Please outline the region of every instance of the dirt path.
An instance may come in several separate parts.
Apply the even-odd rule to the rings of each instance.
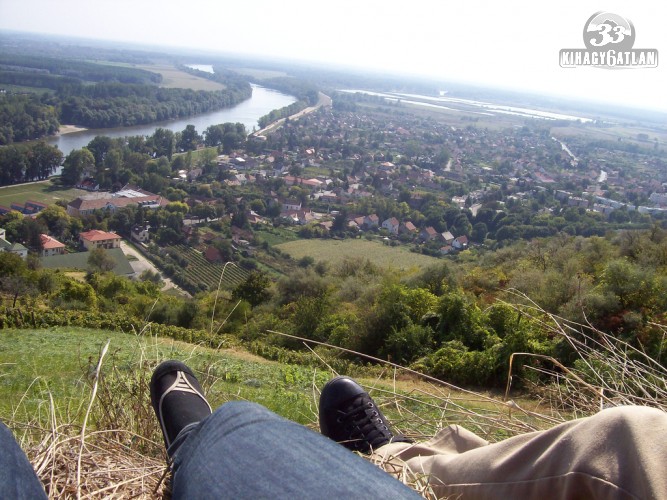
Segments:
[[[321,92],[318,92],[318,101],[315,106],[308,107],[294,114],[289,116],[289,120],[295,120],[306,114],[313,112],[323,106],[330,107],[332,104],[332,99]],[[261,136],[273,131],[280,127],[285,122],[286,118],[281,118],[253,134],[255,136]]]
[[[168,278],[163,276],[161,272],[154,266],[152,262],[145,257],[142,253],[124,240],[121,240],[121,249],[125,255],[129,257],[132,255],[133,259],[129,261],[132,268],[137,276],[147,270],[154,272],[159,274],[164,283],[162,290],[177,289],[183,294],[190,295],[178,287],[173,281]]]

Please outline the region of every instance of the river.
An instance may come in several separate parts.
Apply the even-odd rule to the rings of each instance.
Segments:
[[[592,119],[584,117],[520,107],[508,106],[462,98],[448,97],[445,91],[438,97],[415,94],[392,92],[377,92],[353,89],[341,89],[342,92],[359,93],[382,97],[388,101],[395,102],[399,101],[415,105],[450,110],[463,110],[473,113],[492,116],[496,114],[504,114],[530,118],[537,118],[549,120],[558,120],[579,121],[583,123],[592,122]]]
[[[208,126],[229,122],[235,123],[239,122],[244,124],[249,133],[257,124],[258,119],[273,110],[284,107],[296,101],[295,97],[256,85],[252,85],[252,97],[233,107],[201,114],[186,118],[129,127],[98,129],[89,129],[84,131],[70,133],[54,137],[48,138],[47,142],[58,147],[66,156],[74,149],[79,149],[85,146],[98,135],[102,135],[114,138],[139,135],[152,135],[157,127],[161,127],[177,132],[183,131],[189,123],[194,125],[198,133],[202,134]]]

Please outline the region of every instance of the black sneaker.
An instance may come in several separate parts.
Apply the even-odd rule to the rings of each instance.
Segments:
[[[211,407],[205,398],[200,385],[192,370],[182,362],[173,360],[163,362],[155,369],[150,382],[151,403],[161,427],[167,449],[171,446],[178,435],[186,426],[199,422],[212,413]]]
[[[330,380],[324,387],[320,395],[319,416],[320,429],[322,434],[352,450],[364,453],[368,453],[390,442],[413,442],[401,435],[395,435],[391,430],[388,422],[367,392],[351,378],[341,376]]]

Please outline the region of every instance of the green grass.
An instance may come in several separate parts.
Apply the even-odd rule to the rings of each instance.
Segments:
[[[110,345],[102,366],[101,391],[103,386],[119,392],[118,377],[140,377],[147,382],[154,367],[164,359],[178,359],[184,361],[195,370],[213,408],[232,400],[246,400],[256,402],[287,418],[306,425],[314,425],[316,421],[318,391],[333,376],[324,366],[320,368],[285,364],[260,358],[238,348],[216,350],[166,339],[115,332],[64,327],[42,330],[2,330],[0,337],[0,419],[4,421],[29,421],[49,413],[50,400],[52,396],[58,421],[80,422],[90,397],[92,384],[90,375],[107,340]],[[392,391],[391,381],[380,382],[361,376],[359,381],[379,388],[378,397],[383,398],[383,391]],[[114,395],[120,403],[131,395],[118,393]],[[418,410],[419,404],[413,401],[407,404],[414,410]],[[435,420],[439,414],[437,410],[430,417]],[[390,408],[389,414],[399,418]]]
[[[48,205],[53,204],[59,200],[68,202],[87,193],[86,191],[74,188],[62,188],[53,184],[49,181],[37,182],[14,186],[0,187],[0,204],[9,207],[12,202],[22,204],[29,200],[41,202]]]
[[[71,253],[47,257],[42,257],[40,261],[43,268],[56,269],[69,269],[88,270],[88,260],[90,256],[89,252],[85,251],[83,252]],[[111,259],[113,259],[116,265],[112,270],[116,275],[126,275],[133,274],[134,271],[129,262],[128,259],[120,248],[105,250]]]
[[[405,272],[414,272],[439,262],[437,258],[411,252],[404,246],[392,247],[379,242],[362,239],[330,240],[309,239],[311,240],[298,240],[281,244],[276,247],[285,252],[297,260],[306,256],[311,256],[317,261],[324,261],[334,266],[345,259],[358,257],[367,258],[373,263],[381,268],[392,269]]]
[[[217,351],[170,340],[113,332],[62,327],[45,330],[3,330],[0,339],[0,418],[5,421],[23,418],[27,420],[48,410],[50,393],[53,398],[58,415],[79,416],[90,396],[90,379],[88,375],[97,362],[101,349],[109,338],[111,342],[101,373],[110,373],[114,367],[121,372],[130,373],[140,366],[146,369],[147,377],[160,360],[177,359],[186,361],[198,374],[213,407],[230,400],[244,399],[258,402],[288,418],[305,424],[313,421],[310,390],[315,379],[321,387],[329,377],[321,370],[316,374],[312,368],[284,365],[259,358],[247,353],[230,350]]]
[[[223,345],[232,347],[217,350],[163,338],[115,332],[66,327],[42,330],[23,330],[9,329],[0,331],[0,420],[12,425],[36,431],[36,439],[41,440],[41,432],[50,432],[52,418],[60,425],[81,425],[90,400],[93,381],[91,377],[103,346],[110,340],[108,352],[103,362],[97,395],[89,423],[91,429],[124,429],[160,443],[161,439],[149,401],[148,381],[157,364],[166,359],[181,359],[196,372],[213,409],[228,401],[241,400],[256,402],[284,417],[316,429],[319,391],[334,374],[313,355],[313,366],[305,366],[268,361],[239,348],[231,337],[220,338]],[[458,423],[492,440],[528,430],[524,422],[535,419],[515,413],[511,418],[497,398],[437,386],[398,371],[358,366],[354,376],[371,394],[398,430],[418,439],[432,436],[441,426]],[[538,409],[533,401],[529,406]]]
[[[281,228],[276,228],[261,226],[255,230],[255,236],[259,238],[262,242],[266,242],[271,246],[276,246],[291,241],[297,240],[298,236],[295,232],[289,229]]]

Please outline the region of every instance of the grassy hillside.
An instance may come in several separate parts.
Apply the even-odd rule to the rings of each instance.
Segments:
[[[322,386],[329,377],[321,369],[318,374],[307,368],[289,367],[254,356],[246,352],[224,349],[217,351],[167,339],[132,335],[115,332],[69,328],[54,328],[47,330],[5,330],[0,338],[0,366],[2,370],[0,388],[0,416],[1,420],[31,419],[48,408],[49,394],[53,397],[56,410],[61,418],[80,421],[91,391],[91,377],[102,348],[108,339],[111,343],[102,370],[102,385],[118,392],[115,396],[122,402],[128,394],[121,394],[125,378],[138,377],[146,383],[154,367],[164,359],[183,359],[198,372],[213,408],[231,399],[246,399],[259,402],[289,418],[305,424],[313,421],[308,392],[314,379]],[[146,410],[149,403],[146,397]]]
[[[231,338],[221,338],[222,349],[211,349],[157,337],[65,327],[40,330],[3,330],[0,340],[0,418],[12,429],[37,470],[50,498],[74,497],[76,492],[91,498],[107,498],[111,489],[120,497],[163,498],[164,486],[161,482],[165,471],[164,452],[161,435],[149,401],[148,382],[155,366],[164,359],[182,359],[196,371],[213,408],[232,400],[248,400],[257,402],[288,418],[317,430],[317,405],[320,389],[333,374],[326,366],[299,366],[264,360],[232,344]],[[572,417],[572,413],[559,413],[537,401],[518,401],[523,411],[515,404],[507,405],[491,395],[459,390],[444,383],[436,385],[396,368],[360,368],[354,375],[371,393],[398,430],[418,440],[431,435],[439,428],[456,422],[491,440],[551,425],[558,420]],[[96,382],[94,374],[102,348],[109,340],[109,346],[97,380],[97,395],[91,404],[91,395]],[[81,431],[87,415],[87,426]]]
[[[154,420],[147,391],[148,382],[155,366],[164,359],[180,359],[195,370],[213,408],[232,400],[247,400],[257,402],[285,417],[306,425],[317,427],[317,404],[320,389],[335,374],[323,361],[319,367],[316,362],[326,357],[326,353],[312,354],[313,364],[306,366],[270,361],[250,353],[229,337],[221,337],[221,349],[212,349],[165,338],[69,327],[59,327],[42,330],[3,329],[0,339],[0,420],[22,422],[48,417],[51,397],[59,421],[80,423],[90,398],[94,372],[103,346],[110,342],[101,370],[100,390],[93,413],[100,417],[94,425],[115,424],[105,420],[104,407],[111,404],[129,410],[131,406],[150,422],[133,421],[136,432],[142,432]],[[360,366],[350,375],[365,385],[380,402],[385,402],[387,413],[400,428],[418,435],[428,435],[441,425],[466,420],[459,412],[464,407],[468,417],[478,412],[497,411],[499,399],[492,395],[459,390],[445,383],[438,386],[399,369]],[[540,410],[535,402],[523,401],[534,410]],[[514,430],[525,428],[518,419]],[[159,441],[159,433],[148,437]],[[144,399],[135,400],[140,394]]]

